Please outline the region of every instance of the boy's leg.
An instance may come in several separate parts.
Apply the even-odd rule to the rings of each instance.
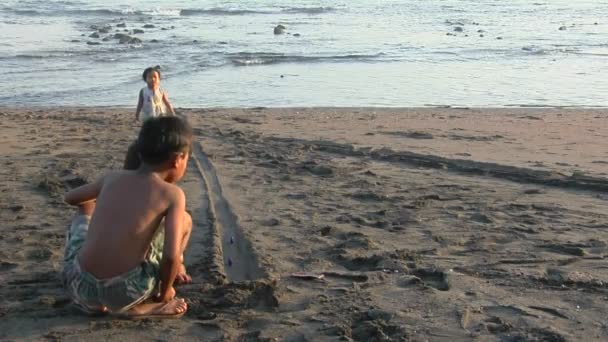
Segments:
[[[94,211],[96,204],[96,200],[92,200],[87,202],[81,203],[78,207],[78,215],[84,215],[90,217],[91,217]]]
[[[191,278],[187,273],[184,264],[184,259],[183,255],[190,237],[192,228],[192,220],[190,215],[185,211],[183,222],[184,232],[181,239],[180,252],[180,265],[176,276],[175,283],[177,285],[191,282]],[[154,238],[151,245],[147,258],[150,262],[160,269],[160,263],[162,258],[162,254],[164,242],[164,228],[161,227],[160,230]],[[161,226],[164,224],[161,221]]]
[[[65,265],[62,273],[64,278],[65,284],[76,306],[87,314],[97,314],[107,312],[107,308],[96,301],[87,299],[82,286],[82,279],[80,279],[80,268],[77,264],[76,257],[85,240],[88,229],[88,225],[96,205],[95,200],[82,203],[78,206],[78,212],[71,223],[66,241],[66,245],[64,259]]]
[[[184,216],[184,234],[182,238],[181,251],[181,265],[175,280],[176,284],[181,284],[190,283],[192,280],[190,275],[188,275],[184,264],[184,253],[190,238],[191,233],[192,229],[192,219],[189,213],[186,212]]]
[[[78,212],[72,220],[67,233],[64,257],[64,262],[72,262],[75,257],[84,243],[88,229],[88,225],[95,208],[96,202],[94,201],[89,201],[80,204],[78,207]]]

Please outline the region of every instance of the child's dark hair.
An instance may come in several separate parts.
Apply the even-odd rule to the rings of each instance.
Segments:
[[[192,129],[190,125],[186,120],[176,116],[152,118],[145,121],[140,131],[137,142],[137,148],[141,161],[147,164],[154,165],[162,163],[170,159],[173,153],[190,153],[192,136]]]
[[[146,68],[143,72],[142,75],[143,80],[146,81],[147,81],[147,76],[150,72],[154,71],[158,73],[159,77],[159,79],[161,78],[161,74],[160,67],[158,64],[157,66],[151,67]]]

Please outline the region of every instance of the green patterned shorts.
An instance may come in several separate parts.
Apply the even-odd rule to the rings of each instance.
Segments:
[[[62,273],[64,284],[69,295],[77,306],[84,311],[90,313],[98,312],[101,306],[105,306],[112,312],[124,312],[156,294],[160,278],[160,264],[164,239],[164,229],[160,228],[151,245],[146,261],[135,268],[121,275],[106,279],[98,279],[91,274],[81,269],[77,256],[84,243],[88,231],[90,218],[86,216],[77,216],[73,221],[67,234],[64,258],[64,265]]]

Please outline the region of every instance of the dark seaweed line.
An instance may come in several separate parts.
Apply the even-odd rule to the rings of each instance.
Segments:
[[[368,157],[380,161],[406,164],[412,166],[443,170],[468,175],[477,175],[502,179],[520,183],[525,183],[564,188],[583,190],[604,193],[608,193],[608,179],[604,178],[587,176],[567,176],[552,172],[491,163],[448,158],[431,155],[420,154],[407,151],[393,151],[389,149],[372,150],[368,148],[361,148],[357,149],[348,144],[343,144],[327,141],[311,141],[302,139],[275,137],[268,137],[267,140],[285,143],[299,144],[318,151],[353,157]]]

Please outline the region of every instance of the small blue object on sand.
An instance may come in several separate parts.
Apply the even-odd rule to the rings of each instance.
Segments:
[[[234,244],[235,238],[234,240],[234,236],[231,236],[230,239],[230,244]]]

